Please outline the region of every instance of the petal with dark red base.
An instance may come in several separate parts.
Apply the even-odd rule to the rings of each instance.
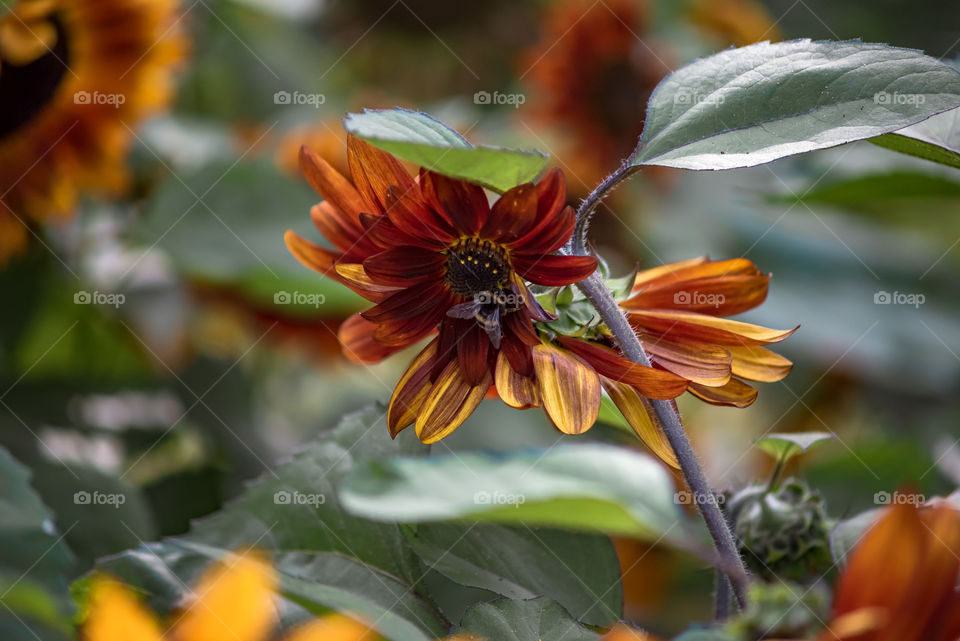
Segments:
[[[399,432],[413,423],[421,409],[431,387],[430,372],[436,351],[437,340],[435,339],[415,357],[396,385],[388,407],[387,422],[392,437],[396,437]]]
[[[404,192],[418,189],[417,184],[396,158],[350,134],[347,141],[349,165],[354,184],[368,204],[376,207],[376,211],[367,211],[367,213],[383,214],[386,210],[388,189],[393,186]]]
[[[601,389],[599,377],[593,368],[573,354],[547,344],[542,344],[532,348],[533,359],[542,405],[549,419],[560,431],[569,434],[580,434],[592,427],[598,417],[601,400]]]
[[[484,226],[490,213],[490,207],[483,189],[477,185],[446,177],[429,171],[421,173],[421,187],[428,200],[452,225],[463,236],[473,236]]]
[[[507,405],[516,409],[524,409],[539,406],[539,394],[536,380],[527,376],[522,376],[514,370],[505,354],[501,351],[497,360],[494,381],[499,398]]]
[[[416,432],[421,441],[428,444],[439,441],[451,433],[464,422],[482,401],[490,387],[492,378],[488,372],[478,385],[470,385],[461,377],[458,360],[451,360],[430,389],[416,421]]]
[[[650,336],[641,336],[641,342],[655,364],[690,381],[703,385],[719,387],[730,381],[732,356],[725,347],[692,341],[674,342],[658,337]]]
[[[590,256],[535,255],[516,255],[511,258],[511,263],[517,273],[530,282],[546,286],[563,286],[578,282],[590,276],[597,269],[597,259]]]
[[[338,333],[338,338],[341,344],[343,354],[351,361],[368,364],[377,363],[400,350],[404,346],[390,346],[382,344],[373,337],[377,325],[368,321],[358,314],[354,314],[341,324]]]
[[[608,378],[634,387],[647,398],[660,399],[674,399],[686,390],[687,380],[669,372],[634,363],[608,347],[569,337],[561,336],[557,338],[562,345],[588,362],[599,374]]]
[[[537,213],[537,189],[532,183],[525,183],[512,188],[504,193],[493,205],[488,219],[480,233],[481,237],[504,242],[515,238],[521,233],[527,229],[536,221]]]
[[[488,350],[491,344],[486,332],[476,323],[472,323],[467,332],[463,335],[458,343],[457,350],[461,375],[468,385],[478,385],[490,371],[487,359]]]
[[[557,250],[568,242],[573,233],[576,222],[576,214],[572,208],[566,207],[549,227],[535,237],[522,239],[506,245],[518,255],[537,255],[548,254]]]
[[[444,254],[420,247],[406,246],[392,247],[363,261],[364,269],[373,280],[382,284],[404,287],[420,282],[442,280],[446,258]]]

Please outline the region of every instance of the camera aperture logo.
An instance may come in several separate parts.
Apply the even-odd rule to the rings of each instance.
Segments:
[[[725,295],[716,293],[704,293],[696,291],[691,292],[685,291],[679,291],[674,294],[674,302],[676,305],[695,306],[703,307],[704,306],[711,306],[717,308],[725,302]]]
[[[318,493],[304,493],[297,491],[278,490],[274,495],[274,504],[279,505],[306,506],[317,506],[325,504],[326,498],[324,494]]]
[[[484,491],[480,491],[474,494],[474,504],[479,505],[508,506],[518,507],[526,502],[524,494],[518,494],[496,491],[492,492]]]
[[[290,92],[281,90],[274,93],[274,104],[279,105],[304,106],[310,106],[318,108],[325,103],[325,94],[319,93],[308,93],[297,91]]]
[[[118,508],[126,503],[126,496],[121,493],[105,493],[98,491],[91,492],[83,490],[75,493],[73,499],[74,504],[79,505],[87,505],[98,506],[103,505],[110,506]]]
[[[916,308],[924,304],[926,299],[924,294],[916,293],[908,293],[896,291],[892,292],[881,290],[874,293],[874,305],[905,305],[912,306]]]
[[[119,109],[126,101],[126,96],[123,94],[115,94],[103,93],[99,91],[90,92],[86,91],[77,91],[74,95],[74,104],[81,105],[101,106],[106,105]]]
[[[474,104],[479,105],[511,105],[515,108],[518,108],[526,102],[525,94],[519,93],[502,93],[498,91],[490,92],[481,90],[475,93],[473,97]]]
[[[91,305],[91,304],[112,306],[118,308],[125,303],[125,295],[120,293],[107,293],[96,291],[90,292],[82,290],[74,293],[74,304],[81,305]]]
[[[291,292],[283,291],[279,291],[274,294],[274,304],[279,305],[288,305],[311,306],[318,308],[325,303],[325,294],[305,293],[297,291]]]

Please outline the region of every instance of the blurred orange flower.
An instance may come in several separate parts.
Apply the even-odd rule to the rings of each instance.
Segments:
[[[184,43],[177,28],[176,0],[16,0],[0,21],[0,239],[0,265],[26,245],[29,224],[70,217],[80,189],[117,191],[126,180],[125,155],[133,136],[129,128],[146,116],[165,106],[171,96],[173,64],[183,55]]]
[[[937,504],[920,508],[909,504],[896,504],[872,527],[852,553],[836,587],[833,608],[833,622],[817,641],[957,641],[960,637],[960,591],[956,588],[960,577],[960,511],[952,504],[943,501]]]
[[[700,399],[712,404],[745,407],[756,401],[757,390],[743,381],[772,382],[783,379],[792,369],[792,362],[763,346],[786,339],[797,329],[777,330],[721,318],[754,308],[765,300],[770,276],[760,272],[752,262],[743,258],[720,261],[700,258],[671,264],[640,272],[636,277],[632,294],[621,304],[655,366],[690,380],[689,391]]]
[[[670,70],[667,53],[646,37],[650,20],[648,3],[642,0],[608,0],[604,2],[589,0],[563,0],[549,6],[543,18],[540,41],[526,52],[521,61],[521,78],[527,80],[534,91],[530,104],[534,114],[545,124],[559,127],[570,148],[557,150],[570,172],[586,184],[588,190],[617,166],[635,147],[643,127],[647,102],[654,88]]]
[[[744,46],[764,40],[775,41],[782,39],[782,34],[766,7],[756,0],[695,0],[689,5],[688,14],[691,21],[703,31],[735,46]]]

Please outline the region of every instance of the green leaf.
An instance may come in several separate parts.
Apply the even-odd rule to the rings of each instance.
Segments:
[[[777,460],[785,462],[790,459],[829,439],[833,438],[833,434],[825,432],[804,432],[800,433],[769,433],[755,442],[756,446],[768,453]]]
[[[560,527],[579,531],[612,533],[646,539],[663,539],[681,542],[690,535],[690,526],[675,502],[673,481],[667,472],[652,458],[639,452],[602,444],[573,445],[561,445],[545,451],[527,450],[504,454],[467,453],[423,459],[396,459],[372,462],[355,468],[341,492],[341,502],[353,513],[378,520],[408,522],[467,520]]]
[[[161,183],[149,201],[143,223],[132,233],[143,243],[156,246],[166,252],[180,272],[186,277],[204,284],[233,291],[250,304],[287,317],[345,316],[362,307],[363,300],[332,279],[322,277],[299,263],[287,250],[282,239],[285,229],[294,229],[310,239],[319,236],[310,222],[309,210],[320,198],[301,181],[294,181],[280,173],[273,164],[265,161],[242,161],[236,164],[216,163],[182,177],[171,176]]]
[[[960,169],[960,109],[953,109],[906,128],[868,140],[879,146],[941,164]]]
[[[6,449],[0,448],[0,607],[0,638],[12,641],[32,641],[39,632],[60,638],[59,632],[67,630],[71,609],[67,578],[74,571],[75,560],[54,523],[53,516],[30,485],[30,472],[10,455]]]
[[[361,114],[349,114],[344,121],[345,129],[373,145],[398,157],[444,175],[480,184],[495,191],[503,192],[519,184],[534,181],[546,165],[548,156],[538,151],[522,151],[486,146],[473,146],[457,132],[424,113],[400,109],[387,110],[367,110]]]
[[[775,202],[819,204],[837,207],[887,218],[905,211],[909,212],[909,219],[912,220],[918,209],[942,208],[943,212],[955,211],[960,201],[960,182],[949,178],[926,173],[907,171],[896,171],[887,173],[863,175],[838,181],[817,187],[800,195],[777,196],[771,199]]]
[[[502,598],[492,602],[473,606],[464,614],[461,624],[461,631],[470,633],[484,639],[500,641],[544,641],[551,640],[576,641],[598,641],[600,635],[580,624],[557,603],[545,598],[517,601]]]
[[[462,585],[485,589],[511,599],[528,599],[544,596],[554,599],[578,620],[588,624],[604,625],[621,618],[623,597],[618,558],[608,537],[536,528],[510,527],[488,524],[425,524],[409,529],[408,537],[418,555],[434,570]]]
[[[381,407],[372,407],[347,417],[333,430],[258,481],[218,513],[195,522],[187,535],[133,550],[102,562],[100,567],[144,589],[151,596],[151,605],[160,612],[172,609],[183,596],[184,585],[193,582],[210,559],[250,545],[269,551],[281,574],[285,607],[303,616],[307,614],[343,608],[366,614],[392,641],[425,641],[444,635],[448,626],[430,609],[416,588],[425,570],[397,524],[368,521],[343,512],[335,490],[352,467],[362,461],[389,456],[423,454],[426,450],[412,434],[401,434],[395,441],[390,439]]]
[[[835,42],[802,40],[774,43],[765,42],[728,50],[691,63],[664,79],[649,100],[646,124],[633,165],[658,165],[701,170],[747,167],[769,162],[778,158],[870,138],[912,125],[933,115],[960,106],[960,74],[951,67],[916,50],[852,41]]]

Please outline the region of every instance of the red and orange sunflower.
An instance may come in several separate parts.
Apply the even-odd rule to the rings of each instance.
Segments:
[[[357,360],[373,363],[436,332],[437,336],[422,350],[401,378],[390,402],[388,421],[392,435],[414,423],[421,441],[438,441],[462,424],[491,388],[499,357],[507,360],[514,371],[531,377],[538,361],[550,359],[533,323],[553,320],[537,301],[527,285],[562,286],[582,280],[597,268],[595,257],[555,255],[573,232],[576,213],[567,205],[564,175],[555,169],[538,182],[521,184],[505,192],[492,206],[481,186],[422,170],[415,180],[394,157],[350,136],[347,151],[352,183],[306,147],[301,154],[301,165],[309,181],[326,200],[312,208],[312,220],[336,250],[322,248],[288,230],[287,247],[303,264],[338,280],[377,305],[345,322],[339,334],[345,350]]]

